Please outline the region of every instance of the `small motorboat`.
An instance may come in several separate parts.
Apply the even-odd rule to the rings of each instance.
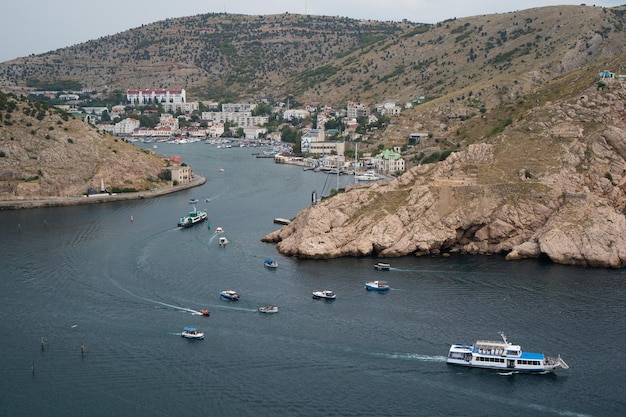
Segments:
[[[233,301],[235,301],[239,300],[240,296],[239,295],[236,291],[230,290],[225,290],[220,292],[220,296],[225,299]]]
[[[191,198],[189,201],[190,204],[195,204],[199,202],[200,201],[196,198]]]
[[[278,267],[278,263],[272,259],[271,258],[267,258],[264,262],[264,266],[270,269],[275,269]]]
[[[227,238],[225,237],[220,237],[218,243],[220,246],[225,247],[228,242]]]
[[[336,298],[336,294],[334,294],[334,292],[330,290],[324,290],[322,291],[314,291],[312,294],[313,299],[322,299],[333,300]]]
[[[375,280],[377,281],[367,282],[365,285],[366,289],[372,291],[386,291],[390,289],[389,285],[387,281],[383,281]]]
[[[203,339],[204,337],[204,333],[192,327],[185,327],[182,332],[181,335],[182,337],[190,339]]]
[[[374,264],[374,269],[384,271],[389,271],[391,267],[389,263],[377,262],[378,263]]]
[[[200,314],[204,316],[209,316],[210,314],[209,310],[207,309],[202,309],[204,310],[200,310]]]
[[[276,313],[279,311],[277,306],[261,306],[263,307],[259,307],[258,311],[262,313]]]
[[[221,234],[222,232],[223,234],[223,228],[221,227],[217,227],[215,231],[215,233]]]

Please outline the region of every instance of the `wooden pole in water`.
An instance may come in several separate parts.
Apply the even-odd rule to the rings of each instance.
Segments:
[[[33,360],[31,369],[32,371],[33,376],[35,373],[35,363]]]
[[[81,356],[84,357],[85,352],[85,348],[84,344],[81,344]]]
[[[41,337],[41,350],[44,351],[45,349],[45,344],[44,339],[45,338]]]

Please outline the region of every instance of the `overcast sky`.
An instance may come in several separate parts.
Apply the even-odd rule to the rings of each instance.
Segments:
[[[446,19],[507,12],[536,7],[569,4],[585,4],[603,7],[610,7],[626,4],[626,0],[579,1],[557,0],[395,0],[388,1],[374,0],[169,0],[106,0],[102,1],[66,0],[59,1],[47,0],[16,0],[2,6],[0,16],[0,62],[34,54],[38,54],[118,33],[147,24],[166,19],[215,12],[256,15],[285,13],[348,17],[358,19],[388,20],[397,21],[406,20],[422,23],[435,23]]]

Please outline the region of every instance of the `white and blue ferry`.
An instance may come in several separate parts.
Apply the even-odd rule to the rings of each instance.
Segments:
[[[501,370],[507,372],[522,372],[545,373],[553,372],[556,368],[561,367],[568,370],[569,366],[561,359],[560,355],[555,358],[548,357],[541,353],[524,352],[519,345],[515,345],[509,342],[504,334],[500,332],[503,341],[476,341],[474,345],[455,344],[451,345],[447,359],[447,364],[461,365],[471,367]]]

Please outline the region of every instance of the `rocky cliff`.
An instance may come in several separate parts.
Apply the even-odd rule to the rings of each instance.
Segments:
[[[474,254],[505,254],[508,260],[545,256],[557,263],[619,268],[626,266],[625,211],[626,128],[624,120],[625,84],[611,80],[590,86],[584,91],[530,110],[500,133],[481,143],[473,144],[438,163],[414,167],[395,180],[341,193],[304,210],[287,226],[265,237],[263,241],[276,242],[279,253],[306,258],[323,258],[370,255],[391,257],[459,252]]]

